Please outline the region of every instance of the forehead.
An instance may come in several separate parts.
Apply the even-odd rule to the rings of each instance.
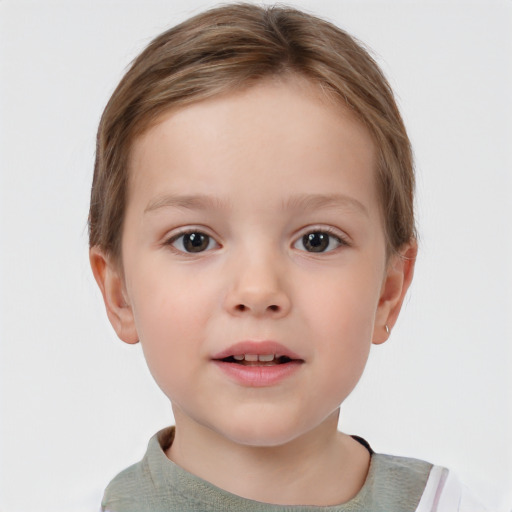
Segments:
[[[274,189],[293,189],[298,178],[307,189],[307,180],[313,186],[318,186],[318,167],[332,171],[341,181],[344,171],[363,169],[370,170],[353,177],[361,189],[371,189],[370,193],[375,197],[375,148],[369,132],[348,109],[323,91],[318,85],[300,77],[289,76],[263,80],[248,88],[226,93],[167,112],[151,127],[135,140],[131,152],[128,203],[141,191],[157,193],[163,174],[172,175],[172,183],[167,184],[186,194],[198,193],[197,186],[206,194],[227,194],[226,182],[228,178],[233,186],[231,193],[239,187],[250,186],[251,176],[256,180],[259,175],[266,174],[269,202]],[[226,173],[227,168],[235,172]]]

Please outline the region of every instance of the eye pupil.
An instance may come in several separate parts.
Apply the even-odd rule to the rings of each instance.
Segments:
[[[329,235],[325,233],[319,232],[315,232],[304,235],[303,240],[304,247],[311,252],[322,252],[328,247],[329,243]]]
[[[206,250],[209,244],[209,236],[202,233],[189,233],[184,235],[183,242],[184,249],[188,252],[200,252]]]

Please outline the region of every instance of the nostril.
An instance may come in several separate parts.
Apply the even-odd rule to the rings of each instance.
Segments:
[[[249,309],[246,305],[242,304],[238,304],[235,308],[237,311],[242,312],[247,311],[245,310]],[[276,305],[269,305],[267,308],[267,310],[274,312],[276,312],[280,311],[280,306]]]

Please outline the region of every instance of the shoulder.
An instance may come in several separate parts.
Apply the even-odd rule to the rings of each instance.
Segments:
[[[174,435],[173,429],[164,429],[150,439],[147,451],[142,460],[119,473],[106,487],[102,501],[102,512],[159,512],[163,510],[169,511],[175,509],[167,507],[166,498],[164,491],[168,483],[168,477],[161,468],[168,462],[161,446],[161,442],[166,442],[166,438]],[[162,505],[167,508],[161,509]]]
[[[144,458],[143,460],[127,468],[121,472],[110,482],[105,490],[102,502],[102,512],[139,512],[146,509],[141,509],[141,501],[144,501],[144,497],[149,495],[153,492],[151,479],[145,467]]]
[[[372,492],[378,497],[375,501],[379,504],[378,510],[412,510],[419,512],[486,512],[485,508],[472,496],[468,490],[458,479],[454,473],[446,468],[417,459],[380,454],[373,454],[372,459],[373,470],[372,475]]]
[[[401,481],[415,481],[419,479],[425,482],[433,466],[434,465],[426,461],[414,458],[376,453],[374,453],[372,457],[372,463],[376,465],[376,469],[381,472],[385,471],[388,475],[390,474]]]
[[[372,457],[366,484],[363,488],[365,496],[361,496],[365,503],[374,503],[378,510],[409,511],[416,509],[426,486],[433,465],[423,460],[411,458],[374,453]]]

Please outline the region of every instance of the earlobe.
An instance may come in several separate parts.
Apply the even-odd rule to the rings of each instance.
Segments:
[[[406,294],[412,281],[417,253],[417,242],[414,240],[403,247],[398,254],[391,256],[383,283],[376,316],[372,343],[377,344],[384,343],[389,337],[391,331],[397,320]]]
[[[135,325],[132,308],[126,299],[126,294],[123,276],[118,264],[116,263],[100,249],[96,247],[91,247],[89,254],[90,262],[93,274],[102,294],[108,318],[112,326],[121,340],[127,343],[132,344],[137,343],[139,340]]]

